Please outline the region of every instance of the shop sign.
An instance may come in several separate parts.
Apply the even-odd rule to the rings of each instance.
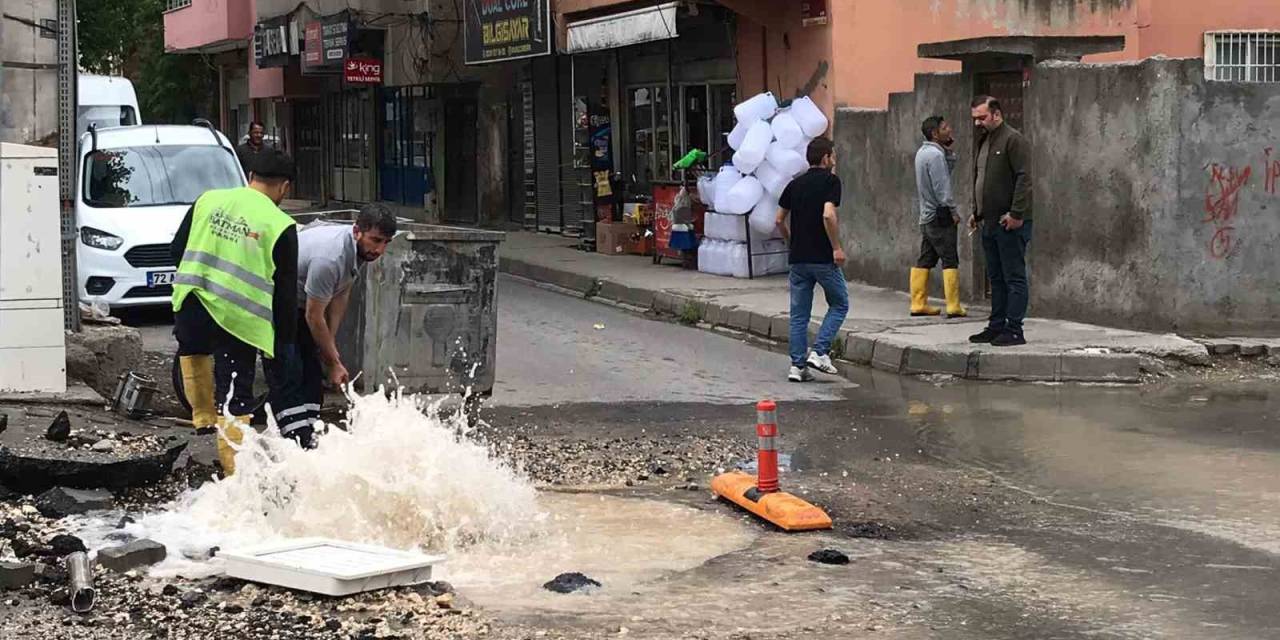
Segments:
[[[828,12],[826,0],[805,0],[801,1],[802,21],[803,26],[824,25],[828,23]]]
[[[382,84],[382,61],[369,57],[350,57],[344,64],[344,80],[350,84]]]
[[[464,36],[465,64],[479,64],[547,55],[551,53],[552,28],[549,0],[463,0],[465,17]]]
[[[307,72],[337,72],[343,69],[343,61],[348,56],[351,30],[349,15],[345,12],[329,16],[314,21],[308,22],[305,27],[303,62],[303,70]]]
[[[283,67],[288,65],[289,57],[299,53],[297,45],[296,27],[290,16],[283,16],[255,24],[253,44],[254,48],[254,58],[258,68]]]

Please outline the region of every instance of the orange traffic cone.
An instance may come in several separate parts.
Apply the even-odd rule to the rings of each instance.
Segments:
[[[777,438],[776,402],[763,400],[757,404],[758,474],[754,476],[738,471],[721,474],[712,480],[711,487],[714,493],[787,531],[830,529],[833,525],[830,517],[819,508],[797,497],[779,490]]]

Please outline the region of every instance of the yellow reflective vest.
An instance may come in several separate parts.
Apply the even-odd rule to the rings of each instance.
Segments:
[[[248,187],[207,191],[194,204],[189,238],[176,275],[173,296],[173,310],[178,311],[189,294],[196,295],[213,319],[227,332],[273,359],[275,338],[273,307],[275,265],[272,252],[279,237],[296,223],[264,194]]]

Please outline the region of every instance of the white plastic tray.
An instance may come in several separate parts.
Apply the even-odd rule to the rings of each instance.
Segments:
[[[431,580],[432,565],[444,561],[444,556],[431,556],[380,547],[319,538],[309,538],[236,550],[220,551],[217,556],[225,561],[227,575],[236,578],[333,596],[339,596],[384,588],[417,584]]]

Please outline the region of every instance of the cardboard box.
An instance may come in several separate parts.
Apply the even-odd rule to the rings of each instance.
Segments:
[[[632,242],[630,237],[636,233],[637,227],[633,224],[617,222],[599,221],[596,225],[596,245],[598,253],[609,255],[622,255],[628,253],[628,245]]]

